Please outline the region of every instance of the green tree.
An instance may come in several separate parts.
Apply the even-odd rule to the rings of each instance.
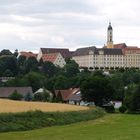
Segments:
[[[122,74],[120,73],[117,73],[113,74],[110,78],[110,83],[112,87],[114,90],[113,98],[114,100],[118,100],[122,101],[124,97],[124,84],[122,78]]]
[[[6,70],[5,71],[3,74],[4,77],[12,77],[13,76],[13,72],[12,74],[11,70],[8,69]]]
[[[27,73],[31,71],[38,71],[38,62],[35,57],[29,57],[25,62],[25,68]]]
[[[20,93],[16,92],[18,91],[16,89],[9,97],[10,99],[15,100],[21,100],[23,97]]]
[[[109,102],[112,98],[113,91],[112,87],[111,87],[108,79],[104,77],[99,77],[95,76],[97,77],[91,77],[87,79],[87,80],[83,82],[81,86],[81,90],[82,98],[86,101],[94,101],[95,103],[95,105],[100,106],[102,106],[104,102]]]
[[[13,54],[16,58],[18,55],[18,49],[16,49]]]
[[[19,70],[19,74],[25,74],[26,72],[25,61],[26,63],[26,57],[21,55],[21,56],[18,57],[17,61]]]
[[[124,106],[125,104],[126,106],[128,110],[128,111],[133,112],[137,112],[137,110],[140,114],[140,85],[134,84],[130,84],[127,88],[125,92]]]
[[[5,55],[12,55],[12,52],[11,51],[7,49],[3,49],[0,53],[0,56]]]
[[[15,77],[14,79],[8,80],[5,84],[5,86],[10,87],[20,87],[29,86],[28,81],[27,79],[20,77]]]
[[[42,67],[42,69],[43,73],[44,73],[49,77],[53,77],[56,73],[56,66],[51,62],[48,61],[44,62],[44,63]]]
[[[35,72],[31,72],[27,74],[23,77],[22,81],[23,80],[26,81],[27,85],[32,87],[33,91],[35,91],[40,88],[44,86],[44,81],[45,77],[39,73]]]
[[[2,76],[6,70],[8,70],[14,75],[16,75],[18,72],[17,60],[16,57],[11,55],[12,56],[7,55],[9,56],[4,55],[6,56],[1,56],[0,59],[0,72]]]
[[[65,72],[67,77],[71,77],[76,76],[80,71],[79,70],[79,66],[74,60],[71,60],[67,61],[67,62],[64,68],[65,70]]]
[[[57,76],[55,80],[54,89],[67,89],[69,86],[69,79],[67,77],[60,75],[58,76]]]

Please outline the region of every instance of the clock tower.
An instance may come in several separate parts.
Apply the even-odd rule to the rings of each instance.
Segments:
[[[109,25],[107,29],[107,48],[113,48],[113,29],[110,22]]]

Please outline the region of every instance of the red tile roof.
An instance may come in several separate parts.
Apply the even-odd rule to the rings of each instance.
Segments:
[[[43,62],[44,62],[48,61],[53,63],[57,58],[59,54],[60,53],[53,53],[49,54],[43,54],[42,58]]]
[[[25,52],[24,51],[20,52],[21,57],[22,56],[25,56],[27,58],[31,57],[35,57],[36,59],[37,56],[38,55],[31,52]]]
[[[131,54],[135,53],[140,54],[140,48],[139,48],[135,46],[127,46],[129,47],[125,48],[123,52],[125,53],[123,54]]]
[[[136,46],[127,46],[129,47],[125,48],[125,50],[140,50],[140,48],[139,48]]]
[[[68,101],[72,94],[74,94],[79,91],[79,88],[75,88],[73,89],[59,90],[55,90],[55,92],[56,98],[59,94],[60,93],[61,94],[63,101]]]
[[[112,47],[119,49],[123,49],[127,47],[125,43],[122,43],[118,44],[114,44],[114,46]]]
[[[71,51],[70,53],[69,49],[53,48],[41,48],[42,53],[44,54],[55,53],[59,53],[65,58],[70,58],[71,56]]]

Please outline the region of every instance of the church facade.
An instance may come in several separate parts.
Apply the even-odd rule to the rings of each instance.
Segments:
[[[118,44],[113,44],[113,29],[111,25],[111,23],[109,23],[109,25],[107,29],[107,45],[102,48],[96,48],[95,46],[83,48],[80,48],[75,51],[72,58],[78,63],[80,67],[85,67],[91,69],[109,69],[126,68],[132,68],[132,67],[136,68],[140,68],[140,48],[139,48],[136,46],[128,46],[124,43]]]

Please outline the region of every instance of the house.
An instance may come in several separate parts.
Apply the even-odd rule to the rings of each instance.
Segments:
[[[53,63],[55,66],[64,67],[64,66],[66,63],[64,59],[60,53],[51,53],[49,54],[43,54],[42,57],[43,62],[44,62],[48,61]]]
[[[35,93],[34,91],[33,95],[38,94],[44,94],[42,93],[47,92],[49,95],[49,101],[52,101],[53,99],[54,94],[48,90],[43,88],[38,89]]]
[[[80,105],[80,104],[82,100],[81,93],[80,89],[76,89],[78,90],[76,91],[72,94],[69,96],[69,104],[71,104]]]
[[[75,89],[69,88],[71,89],[59,90],[55,90],[55,95],[57,100],[62,101],[66,103],[71,103],[69,102],[75,101],[79,98],[75,96],[71,96],[75,94],[79,91],[79,88],[73,88]]]
[[[30,52],[21,51],[21,53],[20,51],[17,57],[18,58],[20,56],[25,56],[27,60],[29,57],[35,57],[36,59],[37,55],[37,54]]]
[[[71,58],[71,54],[72,54],[69,50],[69,49],[55,48],[40,48],[39,52],[37,56],[37,60],[40,61],[43,55],[46,54],[56,53],[60,53],[64,59],[67,58]]]
[[[113,104],[115,109],[119,109],[122,105],[122,101],[112,101]]]
[[[9,97],[12,93],[16,91],[23,96],[24,99],[29,92],[31,95],[33,94],[32,89],[32,87],[0,87],[0,98],[9,98]]]
[[[15,77],[0,77],[0,81],[2,82],[6,82],[10,80],[15,79]]]

